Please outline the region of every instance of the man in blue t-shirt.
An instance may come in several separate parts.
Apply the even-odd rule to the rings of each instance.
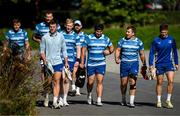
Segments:
[[[13,19],[12,24],[13,24],[13,28],[7,31],[7,33],[5,35],[6,41],[4,43],[4,48],[2,49],[6,50],[8,46],[11,48],[13,56],[14,55],[20,55],[20,57],[22,56],[25,51],[26,53],[26,50],[28,50],[30,46],[29,47],[29,43],[27,33],[25,30],[20,28],[21,26],[21,21],[18,19]],[[29,53],[28,57],[30,55]]]
[[[154,39],[151,45],[149,56],[149,65],[150,71],[153,69],[154,59],[155,56],[155,63],[157,79],[156,91],[157,97],[157,102],[156,107],[160,108],[161,106],[162,108],[161,98],[162,90],[162,86],[164,75],[165,73],[168,81],[167,92],[167,99],[165,105],[168,108],[173,108],[173,106],[171,102],[171,97],[173,89],[174,71],[177,70],[178,70],[178,53],[177,51],[175,39],[172,36],[168,35],[168,26],[167,24],[163,24],[161,25],[160,26],[160,35]]]
[[[83,44],[81,59],[81,66],[84,67],[84,60],[86,55],[85,51],[89,52],[88,53],[87,62],[87,74],[88,78],[87,83],[87,90],[88,94],[87,99],[88,104],[92,104],[92,91],[95,80],[97,81],[97,106],[101,106],[103,105],[101,100],[102,96],[103,88],[103,82],[106,69],[106,66],[105,57],[113,52],[114,48],[109,38],[103,34],[103,32],[104,26],[101,24],[96,24],[94,28],[94,33],[87,36]]]
[[[126,37],[122,38],[119,40],[117,48],[115,52],[115,61],[118,65],[120,62],[120,80],[121,84],[120,89],[121,87],[122,100],[121,105],[127,105],[126,102],[126,93],[128,81],[129,81],[130,87],[130,103],[129,107],[133,108],[135,107],[134,102],[135,95],[136,91],[136,83],[139,70],[139,55],[143,65],[144,66],[142,67],[146,69],[146,61],[144,53],[144,48],[143,44],[141,40],[135,36],[136,30],[137,29],[133,26],[128,26],[126,32]]]
[[[81,51],[82,49],[82,45],[85,39],[86,34],[82,31],[82,24],[80,20],[75,20],[74,23],[74,30],[75,32],[79,37],[81,45]],[[76,95],[81,95],[80,90],[80,88],[78,87],[76,87]],[[85,59],[84,60],[85,62]]]
[[[69,18],[67,18],[65,22],[65,30],[64,30],[61,32],[63,35],[64,36],[67,49],[68,60],[69,68],[69,69],[72,74],[72,83],[71,88],[73,93],[75,94],[76,90],[75,83],[76,76],[76,72],[78,68],[80,60],[80,52],[81,54],[80,47],[80,40],[77,34],[73,31],[74,25],[73,20]],[[69,105],[67,101],[67,97],[69,88],[69,81],[66,81],[66,77],[63,81],[64,92],[63,99],[58,102],[63,102],[63,105],[67,106]]]

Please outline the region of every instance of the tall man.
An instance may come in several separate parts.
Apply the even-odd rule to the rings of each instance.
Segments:
[[[144,51],[144,47],[142,41],[135,35],[136,31],[136,28],[133,26],[128,26],[126,32],[126,36],[122,38],[119,40],[117,48],[115,52],[115,61],[118,65],[120,62],[120,83],[121,81],[120,87],[122,96],[122,100],[121,105],[127,105],[126,102],[126,94],[128,82],[129,82],[130,86],[129,95],[130,93],[130,103],[129,107],[133,108],[135,107],[134,102],[134,100],[136,92],[136,83],[138,74],[139,66],[139,59],[138,57],[139,55],[143,65],[144,66],[142,67],[146,69],[146,61]]]
[[[95,80],[97,81],[96,91],[97,95],[97,106],[101,106],[103,105],[102,102],[103,87],[103,83],[105,72],[106,66],[105,57],[113,52],[114,48],[109,38],[103,34],[103,31],[104,27],[102,24],[98,24],[94,26],[94,33],[87,36],[83,44],[83,48],[81,58],[81,66],[84,66],[84,58],[86,53],[84,52],[88,51],[87,66],[87,74],[88,78],[87,83],[87,93],[88,91],[87,102],[88,104],[92,104],[92,91]]]
[[[164,24],[160,25],[160,35],[157,37],[155,37],[151,45],[149,56],[149,65],[150,71],[153,69],[154,59],[155,56],[156,61],[155,63],[157,79],[156,90],[157,98],[157,102],[156,107],[160,108],[161,107],[162,107],[161,97],[162,93],[162,86],[164,77],[164,73],[166,76],[168,81],[167,92],[167,99],[165,103],[165,107],[169,108],[173,108],[173,106],[171,102],[171,97],[173,89],[174,73],[175,70],[178,70],[179,66],[178,65],[178,53],[177,51],[175,39],[172,36],[168,35],[168,26],[167,24]]]
[[[74,24],[72,19],[67,18],[65,24],[65,29],[62,33],[65,39],[65,41],[67,48],[67,52],[68,58],[69,68],[72,73],[72,90],[75,94],[76,91],[75,84],[76,75],[75,77],[76,73],[76,72],[78,68],[80,60],[80,52],[81,54],[80,47],[80,40],[78,36],[73,30]],[[67,102],[67,96],[69,88],[69,83],[67,82],[62,83],[64,84],[64,91],[63,102],[65,106],[70,105]]]
[[[42,37],[42,39],[40,43],[40,49],[41,57],[43,61],[44,64],[50,64],[52,65],[54,74],[53,75],[53,104],[54,108],[58,108],[59,106],[58,102],[57,102],[59,94],[60,88],[60,83],[61,75],[63,67],[63,63],[61,58],[61,54],[63,54],[64,57],[65,67],[69,67],[68,64],[68,60],[67,55],[66,46],[65,42],[64,37],[61,33],[57,32],[57,23],[55,21],[51,20],[49,30],[50,28],[50,31]]]
[[[49,24],[52,19],[53,21],[54,16],[53,18],[53,14],[52,11],[47,11],[46,13],[45,11],[44,21],[41,21],[43,22],[37,24],[35,28],[35,30],[33,36],[33,40],[37,42],[39,44],[40,44],[42,37],[43,36],[47,33],[49,32]],[[44,70],[44,66],[43,61],[40,57],[41,71],[41,79],[43,83],[45,83]],[[44,90],[45,95],[44,106],[47,107],[48,105],[49,97],[49,93],[44,87],[45,91]],[[58,23],[57,27],[57,31],[60,32],[60,26]],[[51,83],[51,79],[49,78],[48,82],[49,80],[48,84]],[[44,86],[49,86],[47,85],[46,85]]]

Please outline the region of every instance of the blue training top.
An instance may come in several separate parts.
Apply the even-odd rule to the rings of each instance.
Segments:
[[[100,38],[96,38],[94,34],[89,34],[91,35],[86,36],[84,43],[83,42],[83,47],[86,47],[88,51],[88,58],[87,63],[88,61],[87,65],[90,66],[96,66],[103,65],[107,64],[105,62],[105,57],[104,53],[103,53],[105,49],[109,46],[112,46],[112,43],[108,37],[103,34],[102,35]]]
[[[178,55],[176,45],[175,39],[171,36],[168,35],[167,37],[162,39],[163,38],[158,37],[154,38],[154,39],[151,45],[149,56],[149,66],[152,66],[153,64],[154,58],[154,54],[155,56],[155,60],[156,64],[161,64],[168,63],[172,62],[174,56],[174,61],[177,66],[178,64]]]
[[[66,33],[66,31],[62,31],[61,33],[62,33],[65,39],[67,51],[68,57],[68,61],[73,62],[75,62],[76,58],[75,60],[76,56],[75,57],[76,50],[76,46],[80,46],[80,39],[78,35],[73,31],[70,33]]]
[[[129,61],[127,62],[135,61],[139,61],[139,52],[142,50],[144,50],[143,42],[139,39],[136,37],[133,39],[131,39],[121,38],[118,43],[118,48],[121,48],[121,53],[120,57],[121,61],[125,62]]]
[[[14,43],[15,43],[21,47],[19,48],[23,48],[25,46],[25,42],[29,40],[28,39],[27,32],[24,30],[20,28],[16,33],[13,29],[10,29],[5,35],[6,38],[10,44],[10,46]]]
[[[44,22],[42,22],[36,25],[34,33],[41,38],[43,36],[47,33],[49,32],[49,24]],[[57,26],[57,31],[60,32],[61,30],[61,28],[59,24]]]

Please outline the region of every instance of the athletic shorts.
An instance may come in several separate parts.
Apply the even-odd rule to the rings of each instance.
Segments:
[[[139,62],[137,61],[133,61],[131,62],[121,62],[120,67],[120,76],[121,78],[126,77],[130,75],[135,75],[133,76],[137,77],[139,70]]]
[[[107,65],[102,65],[98,66],[87,66],[87,75],[88,77],[94,74],[100,74],[104,75],[105,74],[106,66]]]
[[[166,63],[162,64],[157,64],[156,67],[156,74],[159,75],[163,74],[169,71],[175,71],[175,69],[172,63]]]
[[[63,64],[57,64],[59,65],[54,65],[52,66],[54,70],[54,72],[62,72],[63,68]]]

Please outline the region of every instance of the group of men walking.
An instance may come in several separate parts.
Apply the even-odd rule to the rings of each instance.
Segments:
[[[36,25],[35,30],[33,36],[33,40],[39,43],[40,47],[39,53],[40,51],[41,73],[41,78],[43,82],[48,81],[48,85],[53,84],[53,107],[58,108],[64,106],[68,106],[67,98],[69,89],[69,84],[71,81],[71,88],[77,95],[81,95],[80,88],[75,86],[76,77],[76,73],[79,67],[86,68],[87,74],[87,103],[91,105],[92,103],[92,91],[95,80],[97,84],[96,87],[97,98],[96,103],[97,106],[102,106],[103,82],[106,70],[106,66],[105,57],[111,54],[115,51],[114,55],[115,57],[115,62],[120,65],[120,87],[122,98],[121,105],[126,106],[128,105],[130,108],[135,108],[135,103],[134,105],[136,90],[136,86],[139,70],[139,56],[142,63],[142,71],[146,71],[147,67],[147,63],[146,58],[144,52],[144,47],[143,43],[136,35],[136,29],[133,25],[128,26],[126,30],[125,37],[119,39],[117,46],[115,50],[111,41],[110,38],[103,34],[104,25],[100,24],[96,24],[94,27],[94,32],[88,35],[81,31],[82,29],[82,23],[78,20],[66,19],[65,24],[65,30],[62,31],[60,26],[53,18],[53,13],[49,11],[45,13],[45,21]],[[160,35],[156,37],[153,41],[151,45],[149,56],[149,71],[153,73],[153,69],[156,68],[156,74],[157,82],[156,86],[157,102],[156,106],[159,108],[162,107],[161,97],[162,91],[162,84],[165,73],[168,81],[166,106],[168,108],[173,108],[171,98],[173,87],[174,71],[178,69],[178,56],[175,39],[171,36],[168,35],[168,24],[160,24]],[[20,28],[21,24],[19,20],[15,19],[13,22],[13,29],[9,30],[6,35],[7,40],[4,49],[5,49],[14,42],[17,42],[22,49],[27,49],[29,46],[28,39],[26,31]],[[44,73],[44,66],[48,66],[53,74],[46,79]],[[65,77],[68,75],[63,75],[62,73],[64,69],[69,69],[69,71],[72,75],[72,80]],[[46,107],[49,105],[49,91],[46,91],[44,103]],[[126,93],[128,84],[129,82],[129,93],[130,97],[129,104],[127,104],[126,99]]]

